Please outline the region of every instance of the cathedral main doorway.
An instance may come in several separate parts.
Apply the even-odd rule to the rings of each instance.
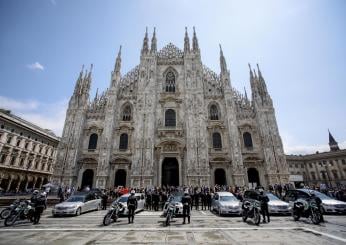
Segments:
[[[225,170],[223,168],[220,168],[216,169],[214,173],[215,181],[214,183],[217,185],[227,185],[226,176]]]
[[[162,186],[179,186],[179,165],[177,160],[178,159],[169,157],[164,159],[162,165]]]
[[[247,171],[248,177],[248,181],[250,186],[254,188],[255,188],[255,187],[260,185],[259,174],[258,170],[255,168],[249,168]]]
[[[83,172],[81,188],[85,188],[87,186],[90,188],[92,188],[93,183],[94,171],[91,169],[87,169]]]
[[[126,184],[126,170],[122,169],[118,169],[116,172],[115,176],[114,185],[115,186],[124,186],[125,188]]]

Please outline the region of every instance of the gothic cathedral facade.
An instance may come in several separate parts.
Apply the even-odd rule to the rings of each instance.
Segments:
[[[133,187],[148,186],[202,186],[225,185],[250,186],[288,183],[289,173],[277,124],[272,100],[267,90],[265,81],[259,67],[257,71],[250,69],[251,99],[235,90],[231,85],[230,74],[220,45],[220,75],[214,72],[202,64],[197,36],[194,29],[191,48],[187,31],[185,31],[184,46],[183,50],[170,43],[158,51],[155,30],[150,42],[146,31],[141,52],[140,64],[124,76],[120,74],[121,60],[121,47],[116,60],[114,70],[111,75],[110,87],[100,95],[96,94],[95,99],[89,100],[89,93],[91,82],[91,71],[81,71],[76,83],[74,92],[69,102],[63,133],[59,146],[53,180],[57,183],[79,187],[88,187],[106,188],[120,185]]]

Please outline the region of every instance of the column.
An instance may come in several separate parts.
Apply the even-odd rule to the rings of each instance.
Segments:
[[[12,182],[13,179],[11,175],[9,177],[8,187],[7,185],[6,192],[8,192],[9,191],[11,186]]]

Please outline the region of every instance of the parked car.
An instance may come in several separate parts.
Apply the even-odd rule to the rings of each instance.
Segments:
[[[163,211],[163,215],[166,216],[168,210],[169,204],[169,203],[173,202],[176,208],[176,210],[175,215],[178,216],[183,214],[183,206],[182,201],[183,193],[177,192],[176,193],[172,193],[168,198],[167,202],[164,205]]]
[[[220,216],[224,214],[235,214],[240,215],[241,213],[241,203],[232,193],[228,192],[216,192],[213,197],[211,207],[212,211],[216,211]]]
[[[283,201],[280,199],[275,195],[269,192],[266,194],[269,199],[268,207],[270,215],[271,214],[291,214],[291,208],[289,204],[287,202]]]
[[[54,206],[52,210],[52,212],[53,216],[66,215],[75,215],[77,216],[88,211],[99,210],[101,209],[101,199],[94,193],[76,193],[70,197],[65,201]]]
[[[330,197],[320,192],[314,190],[306,189],[297,189],[293,190],[288,190],[285,196],[284,195],[284,200],[290,203],[290,205],[299,198],[304,199],[308,198],[312,193],[314,194],[321,199],[322,203],[322,210],[320,210],[324,213],[346,213],[346,202],[340,201]]]
[[[122,215],[128,215],[127,200],[130,195],[129,193],[121,196],[114,201],[113,204],[117,202],[121,203],[124,207],[124,212],[123,210]],[[138,203],[137,208],[135,211],[136,213],[140,211],[144,210],[145,204],[145,198],[143,193],[135,193],[135,197],[136,197]]]

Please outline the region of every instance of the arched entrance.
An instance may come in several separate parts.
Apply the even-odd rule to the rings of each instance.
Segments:
[[[36,182],[35,187],[36,188],[40,188],[42,182],[42,178],[40,177],[39,177]]]
[[[126,170],[122,169],[118,169],[116,172],[115,176],[114,185],[115,186],[126,186]]]
[[[219,168],[215,170],[214,175],[215,179],[213,180],[215,180],[215,184],[218,185],[227,185],[226,174],[224,169],[220,168]]]
[[[256,186],[260,186],[259,174],[257,169],[255,168],[249,168],[247,171],[248,177],[248,181],[252,188],[255,188]]]
[[[176,158],[166,158],[163,160],[162,167],[162,186],[179,186],[179,166],[178,162]]]
[[[82,182],[81,187],[84,188],[88,186],[90,188],[92,188],[93,183],[93,179],[94,173],[92,169],[86,169],[83,174],[82,178]]]

